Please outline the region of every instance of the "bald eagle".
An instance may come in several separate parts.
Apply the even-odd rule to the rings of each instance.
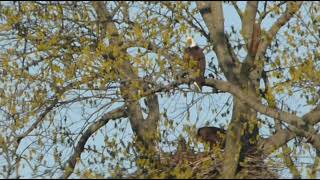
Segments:
[[[214,145],[219,145],[220,148],[223,148],[225,143],[225,137],[226,131],[223,129],[222,129],[215,127],[203,127],[198,129],[197,136],[202,140],[209,143],[210,143],[211,148]]]
[[[197,45],[192,37],[188,37],[187,40],[188,47],[185,49],[184,54],[184,62],[185,60],[187,64],[188,74],[194,76],[191,78],[195,80],[194,84],[199,90],[200,92],[202,89],[202,87],[205,83],[205,78],[204,73],[205,75],[205,69],[206,65],[205,56],[203,52],[203,49],[201,48]]]

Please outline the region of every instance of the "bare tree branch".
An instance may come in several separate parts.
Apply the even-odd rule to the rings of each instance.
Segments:
[[[48,113],[50,113],[53,108],[57,105],[58,101],[58,100],[56,97],[51,104],[49,105],[51,106],[46,107],[43,113],[40,114],[40,115],[37,119],[31,126],[31,127],[27,129],[24,133],[18,136],[17,139],[18,145],[20,141],[31,133],[44,119]]]
[[[278,131],[273,135],[270,138],[262,140],[257,144],[259,144],[259,148],[266,156],[270,154],[274,151],[282,146],[289,141],[295,137],[296,137],[296,135],[293,131],[286,129],[282,129]],[[320,106],[317,106],[315,109],[306,114],[302,117],[303,121],[307,123],[312,126],[317,123],[320,122]]]
[[[50,103],[50,105],[46,107],[44,111],[39,116],[36,120],[31,126],[30,128],[23,133],[17,137],[17,139],[18,145],[20,141],[31,133],[44,119],[48,113],[50,113],[59,102],[59,94],[62,94],[74,86],[77,82],[76,82],[68,84],[64,87],[60,88],[57,93],[53,98],[53,99],[48,100],[47,103]]]
[[[311,125],[306,122],[301,118],[297,117],[297,116],[287,112],[281,111],[277,109],[268,107],[264,105],[262,105],[256,97],[252,94],[246,94],[239,88],[231,83],[224,81],[212,79],[207,79],[206,82],[207,85],[214,87],[223,91],[224,91],[228,92],[232,94],[243,102],[245,102],[250,107],[258,112],[262,113],[269,116],[280,120],[289,124],[290,129],[296,133],[297,135],[306,137],[317,149],[320,149],[320,137],[316,134]]]
[[[229,52],[234,50],[228,47],[232,45],[228,44],[227,37],[224,31],[224,19],[222,6],[222,2],[217,1],[213,2],[202,1],[197,3],[198,8],[209,30],[212,43],[213,43],[214,50],[217,55],[221,67],[228,80],[237,81],[237,75],[240,71],[240,63],[238,59],[234,55],[233,57],[234,52]]]
[[[294,179],[300,179],[301,177],[300,173],[299,172],[290,155],[291,151],[290,147],[286,144],[285,143],[282,147],[282,149],[283,159],[286,165],[289,169],[291,173],[292,174]],[[282,129],[281,124],[279,120],[275,119],[275,124],[276,132],[281,130]],[[283,110],[283,102],[282,102],[280,110]]]
[[[283,158],[286,165],[289,169],[292,174],[294,179],[301,179],[301,175],[298,170],[292,159],[290,155],[290,149],[291,151],[290,146],[289,148],[287,144],[285,144],[282,148],[282,153],[284,157]]]
[[[294,15],[297,11],[298,12],[302,4],[302,2],[287,2],[287,8],[283,15],[282,14],[279,18],[272,26],[267,32],[262,35],[262,38],[258,48],[256,57],[254,58],[257,60],[265,53],[267,48],[271,43],[274,38],[282,26],[286,24]]]
[[[113,120],[121,118],[126,117],[126,111],[124,106],[123,106],[116,109],[105,114],[97,121],[90,125],[80,138],[75,148],[73,153],[67,161],[64,166],[63,171],[64,169],[64,174],[61,178],[65,179],[69,177],[72,173],[75,167],[77,162],[80,158],[82,152],[83,152],[85,144],[92,135],[93,134],[98,130],[105,125],[111,120]]]
[[[279,7],[286,3],[288,2],[286,1],[279,2],[279,3],[278,5],[273,7],[274,8],[269,8],[271,9],[267,10],[267,5],[268,1],[265,1],[264,5],[264,9],[263,13],[260,14],[259,22],[262,22],[263,20],[270,12],[274,11],[275,8],[281,8]]]
[[[243,20],[243,14],[241,10],[237,4],[237,2],[235,1],[231,1],[232,4],[236,10],[241,20],[242,18]]]
[[[242,101],[246,103],[252,108],[259,112],[280,120],[290,124],[297,127],[302,127],[306,125],[306,123],[300,118],[290,113],[277,110],[277,109],[272,108],[262,105],[259,101],[254,95],[250,94],[245,94],[240,88],[236,86],[231,83],[225,81],[213,79],[206,79],[206,84],[210,86],[215,87],[220,90],[228,92],[234,95]]]
[[[244,39],[247,43],[249,46],[250,42],[253,32],[253,27],[255,23],[258,5],[258,2],[256,1],[248,1],[246,7],[244,14],[244,16],[242,19],[242,34],[244,38]]]

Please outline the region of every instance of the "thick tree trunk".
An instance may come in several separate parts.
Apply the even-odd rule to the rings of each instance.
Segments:
[[[244,159],[247,152],[254,147],[257,142],[256,138],[257,134],[257,125],[256,127],[257,122],[256,117],[257,113],[251,109],[245,104],[244,104],[238,99],[234,97],[233,106],[233,113],[231,122],[229,125],[227,133],[224,160],[224,165],[222,171],[222,178],[233,178],[236,173],[238,172],[239,168],[239,163]]]
[[[130,59],[120,62],[121,64],[117,70],[120,80],[122,81],[120,91],[121,89],[121,94],[125,101],[126,109],[129,120],[133,131],[136,137],[136,141],[135,146],[138,151],[145,155],[149,153],[148,157],[153,157],[156,150],[156,142],[158,134],[158,122],[160,118],[158,98],[155,94],[147,98],[147,106],[149,110],[146,120],[143,116],[142,109],[139,103],[139,91],[144,90],[147,85],[142,82],[138,76],[138,74],[133,70],[129,60]],[[98,16],[98,20],[101,25],[100,41],[104,39],[106,35],[106,32],[111,35],[110,41],[110,45],[118,45],[122,52],[121,58],[131,56],[127,54],[126,50],[121,47],[123,43],[119,37],[119,34],[116,25],[112,22],[110,18],[112,18],[106,8],[105,4],[102,2],[93,2],[93,6]],[[115,62],[121,59],[113,55],[111,56]],[[136,87],[135,83],[138,83],[141,90]]]

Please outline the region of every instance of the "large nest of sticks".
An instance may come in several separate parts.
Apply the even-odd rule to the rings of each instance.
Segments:
[[[180,151],[179,149],[174,153],[162,153],[159,160],[157,157],[156,163],[156,167],[144,169],[141,169],[127,176],[127,178],[146,178],[151,179],[155,178],[160,179],[160,178],[165,179],[216,179],[221,178],[222,165],[223,157],[223,150],[216,148],[215,149],[207,152],[203,152],[195,153],[191,151]],[[244,160],[240,163],[239,167],[239,171],[236,178],[241,179],[277,179],[279,178],[278,174],[274,171],[276,169],[270,165],[260,156],[262,155],[255,152],[251,152],[250,154],[246,154]]]
[[[216,149],[209,152],[196,153],[185,151],[178,151],[173,154],[166,154],[161,157],[161,168],[158,173],[167,174],[167,176],[163,178],[182,178],[213,179],[220,178],[220,173],[222,169],[223,150],[219,149]],[[240,164],[239,169],[239,173],[237,174],[237,178],[246,179],[277,179],[280,177],[270,167],[258,153],[251,152],[250,154],[246,154],[244,160]]]
[[[176,179],[174,178],[183,179],[212,179],[221,178],[224,154],[223,145],[218,143],[213,144],[211,143],[209,148],[205,151],[201,152],[197,152],[192,148],[188,146],[184,139],[181,139],[177,142],[178,146],[176,151],[172,153],[163,152],[152,162],[156,165],[152,167],[143,168],[128,176],[130,178],[165,178]],[[238,169],[237,178],[242,179],[278,179],[279,177],[274,166],[265,161],[265,157],[255,149],[253,148],[245,154],[242,155],[243,158],[240,162]]]

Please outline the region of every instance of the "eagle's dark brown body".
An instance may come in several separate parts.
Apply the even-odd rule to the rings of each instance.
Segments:
[[[222,129],[215,127],[203,127],[198,129],[197,136],[203,140],[204,141],[210,143],[210,145],[218,145],[222,148],[223,148],[225,140],[225,137],[226,131]]]
[[[191,74],[195,74],[195,76],[193,76],[193,78],[201,90],[202,88],[202,87],[205,83],[205,66],[206,68],[205,56],[202,49],[200,47],[196,46],[192,47],[188,47],[185,49],[184,58],[187,63],[188,73]]]

